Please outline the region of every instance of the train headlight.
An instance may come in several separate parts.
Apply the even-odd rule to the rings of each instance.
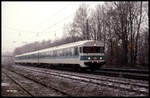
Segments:
[[[100,60],[102,60],[102,57],[100,57]]]
[[[88,61],[89,60],[92,58],[88,57]]]

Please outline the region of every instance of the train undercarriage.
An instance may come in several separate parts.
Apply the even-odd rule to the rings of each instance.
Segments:
[[[83,63],[87,66],[86,67],[82,67],[78,64],[56,64],[42,63],[35,63],[21,62],[22,63],[19,62],[14,63],[17,64],[28,66],[45,67],[44,68],[60,69],[72,69],[74,71],[86,71],[88,69],[92,70],[90,71],[95,71],[97,69],[101,68],[103,64],[104,66],[105,62],[98,62],[100,63],[94,62],[85,62]]]

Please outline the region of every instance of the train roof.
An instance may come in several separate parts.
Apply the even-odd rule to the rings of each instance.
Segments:
[[[88,43],[93,43],[94,42],[98,45],[103,45],[104,44],[103,41],[99,41],[89,40],[85,40],[83,41],[79,41],[71,43],[69,43],[61,45],[48,48],[40,50],[27,53],[26,53],[19,55],[14,56],[16,57],[26,55],[33,54],[41,52],[44,52],[50,50],[54,50],[66,48],[78,46],[86,45]]]

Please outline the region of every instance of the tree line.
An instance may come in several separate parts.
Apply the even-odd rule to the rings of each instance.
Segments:
[[[76,11],[75,16],[74,14],[73,22],[64,24],[63,33],[64,35],[62,39],[51,42],[51,40],[41,42],[41,43],[38,42],[27,44],[21,47],[16,48],[14,52],[15,55],[18,54],[24,53],[51,47],[67,43],[74,42],[82,40],[100,40],[104,41],[105,45],[105,59],[108,65],[119,66],[130,66],[134,67],[138,64],[142,65],[143,66],[148,66],[149,60],[148,62],[149,56],[149,31],[148,22],[149,18],[148,13],[148,2],[138,1],[123,1],[119,2],[114,1],[116,2],[106,2],[103,4],[97,4],[94,8],[90,8],[89,4],[83,3],[82,3]]]

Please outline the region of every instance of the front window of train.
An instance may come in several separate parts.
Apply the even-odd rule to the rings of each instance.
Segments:
[[[82,50],[83,48],[82,53],[104,53],[104,47],[100,46],[93,46],[91,47],[83,47]],[[80,47],[80,49],[81,49],[81,48]]]
[[[96,60],[94,61],[99,60],[104,60],[104,46],[83,46],[85,47],[80,47],[80,53],[81,53],[80,57],[81,55],[80,60],[87,60],[85,61],[89,60],[87,61]]]

